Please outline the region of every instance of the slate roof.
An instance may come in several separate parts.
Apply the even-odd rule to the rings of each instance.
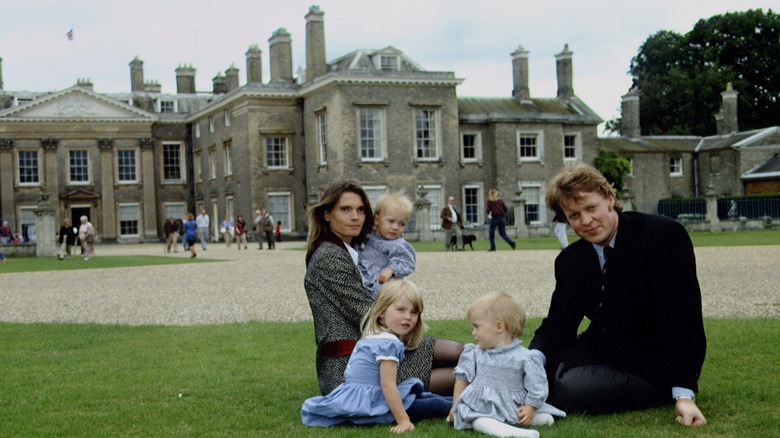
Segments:
[[[775,178],[780,177],[780,154],[776,154],[771,157],[752,169],[744,173],[741,177],[748,180],[768,178]]]
[[[601,118],[578,98],[575,96],[570,99],[550,98],[534,98],[522,101],[513,97],[458,97],[459,118],[462,123],[520,122],[554,122],[592,124],[597,124],[602,122]]]

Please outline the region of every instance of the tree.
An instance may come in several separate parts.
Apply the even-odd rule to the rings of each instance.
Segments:
[[[623,188],[623,177],[629,173],[631,169],[630,162],[625,158],[618,155],[614,152],[610,151],[604,147],[600,147],[598,155],[594,160],[594,166],[613,186],[617,190],[619,194]]]
[[[640,123],[643,135],[716,135],[715,114],[719,111],[722,101],[721,94],[729,81],[739,93],[738,101],[739,127],[741,131],[780,125],[780,16],[770,9],[765,13],[760,9],[717,15],[707,19],[699,20],[691,31],[683,36],[665,29],[650,36],[640,47],[636,56],[632,59],[629,72],[634,77],[634,84],[641,94],[640,107]],[[614,120],[606,126],[613,130],[618,126]]]

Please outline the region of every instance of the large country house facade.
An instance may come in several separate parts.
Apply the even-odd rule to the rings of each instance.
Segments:
[[[357,50],[327,62],[323,11],[313,6],[306,15],[306,67],[293,74],[291,35],[281,27],[268,40],[270,80],[263,81],[262,52],[255,44],[247,49],[245,83],[240,83],[240,70],[233,65],[213,78],[212,91],[195,91],[195,67],[181,64],[176,70],[176,94],[163,94],[159,82],[144,80],[143,61],[135,57],[130,63],[131,88],[129,93],[98,93],[87,78],[59,92],[4,91],[0,63],[0,217],[13,222],[17,232],[25,232],[34,219],[34,211],[43,194],[55,205],[57,220],[88,215],[103,242],[159,241],[165,219],[205,208],[215,229],[224,216],[252,218],[254,210],[268,208],[286,234],[306,234],[306,210],[330,181],[350,177],[362,183],[372,200],[387,192],[403,190],[414,200],[423,195],[430,203],[428,223],[435,229],[447,197],[454,195],[471,227],[485,223],[484,207],[488,190],[497,187],[508,201],[522,195],[526,223],[544,229],[552,218],[542,204],[546,181],[567,161],[593,162],[600,145],[631,153],[637,169],[631,188],[637,201],[655,201],[673,189],[645,190],[659,180],[641,175],[639,158],[659,161],[646,167],[663,173],[667,160],[690,152],[649,155],[635,139],[598,139],[597,126],[603,120],[573,93],[572,53],[567,46],[556,57],[558,95],[547,98],[531,97],[528,78],[528,52],[521,46],[510,55],[513,80],[511,97],[459,97],[455,90],[462,81],[452,72],[429,72],[392,46],[377,50]]]

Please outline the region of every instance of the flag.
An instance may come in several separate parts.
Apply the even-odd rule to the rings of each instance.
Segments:
[[[73,29],[70,29],[66,34],[69,41],[72,41],[73,39]]]

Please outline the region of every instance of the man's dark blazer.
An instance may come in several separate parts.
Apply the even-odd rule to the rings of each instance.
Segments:
[[[547,357],[547,365],[555,367],[567,350],[576,343],[587,348],[605,363],[640,376],[660,390],[677,386],[698,391],[698,380],[706,350],[706,342],[701,313],[701,299],[692,244],[684,226],[666,217],[633,212],[620,213],[614,250],[607,264],[608,275],[602,277],[596,252],[591,243],[581,239],[561,251],[555,262],[556,285],[548,314],[532,340],[530,348],[541,350]],[[591,321],[586,331],[578,337],[576,332],[584,316]]]
[[[449,208],[449,205],[446,205],[442,210],[440,216],[442,220],[441,227],[446,230],[450,229],[452,225],[452,213]],[[464,227],[462,220],[463,216],[462,215],[461,210],[453,206],[454,209],[457,215],[457,221],[456,223],[459,228],[463,229]]]

